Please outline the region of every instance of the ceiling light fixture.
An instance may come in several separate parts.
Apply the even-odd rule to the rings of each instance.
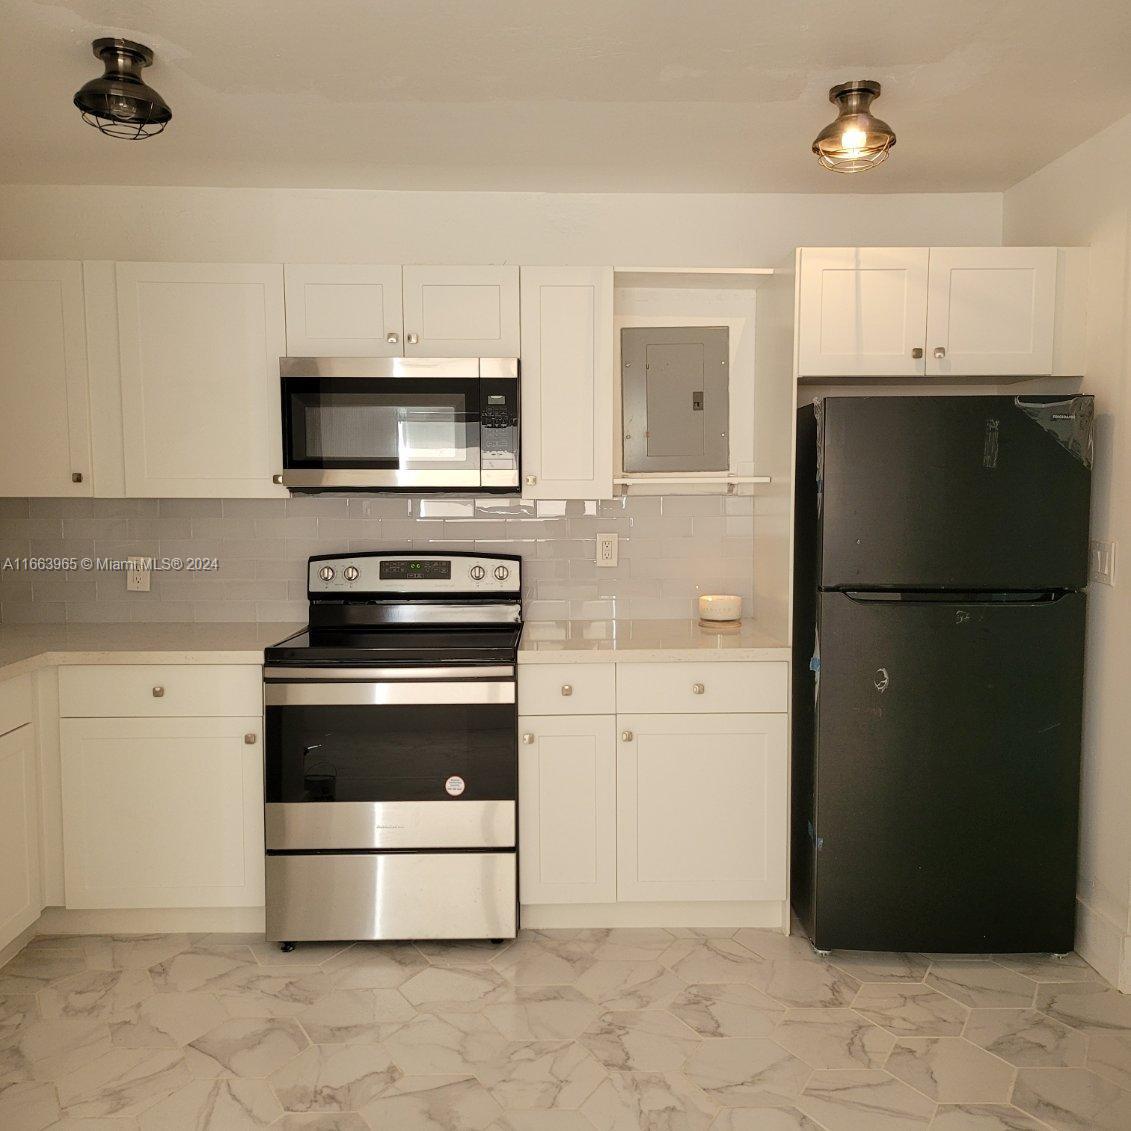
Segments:
[[[133,140],[145,138],[162,132],[172,117],[172,112],[162,97],[141,79],[141,70],[153,63],[154,55],[150,48],[134,41],[116,38],[102,38],[92,41],[93,54],[103,62],[105,69],[103,75],[84,84],[75,95],[73,101],[85,121],[108,136]]]
[[[839,108],[838,117],[822,130],[813,143],[812,150],[823,167],[837,172],[852,173],[872,168],[884,162],[897,138],[888,124],[870,114],[871,102],[881,94],[881,83],[870,80],[856,80],[831,87],[828,99]]]

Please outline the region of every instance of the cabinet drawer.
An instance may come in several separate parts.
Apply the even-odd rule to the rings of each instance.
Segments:
[[[622,663],[616,665],[616,691],[618,713],[783,712],[787,710],[787,665],[784,661],[736,662]]]
[[[221,717],[260,715],[262,711],[261,667],[250,665],[101,665],[97,666],[62,666],[59,672],[60,713],[62,717],[143,717],[208,716]]]
[[[616,711],[614,664],[580,664],[521,665],[518,674],[519,714],[551,715],[580,714],[612,714]]]

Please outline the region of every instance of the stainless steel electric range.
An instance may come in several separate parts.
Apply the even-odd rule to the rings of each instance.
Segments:
[[[372,552],[310,558],[308,566],[309,626],[264,652],[266,936],[289,950],[296,940],[513,938],[517,925],[516,814],[517,790],[517,713],[515,667],[521,627],[521,562],[516,556],[467,553]]]

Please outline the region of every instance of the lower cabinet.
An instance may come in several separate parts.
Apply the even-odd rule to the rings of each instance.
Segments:
[[[610,715],[520,716],[519,794],[521,809],[519,826],[520,896],[521,903],[599,903],[616,901],[616,777],[615,718]]]
[[[261,906],[263,901],[261,717],[141,717],[63,718],[61,724],[65,888],[67,908],[147,908]]]
[[[0,949],[13,940],[37,919],[42,909],[39,851],[39,829],[37,789],[37,751],[34,726],[29,723],[0,736]]]

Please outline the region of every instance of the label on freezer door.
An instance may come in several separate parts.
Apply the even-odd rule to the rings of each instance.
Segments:
[[[459,796],[464,792],[466,787],[464,779],[456,774],[448,778],[445,783],[445,790],[451,797]]]

